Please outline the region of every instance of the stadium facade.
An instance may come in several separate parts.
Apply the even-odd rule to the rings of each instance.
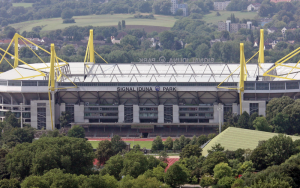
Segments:
[[[166,62],[164,57],[159,58],[159,62],[152,62],[154,58],[149,62],[144,62],[125,64],[113,64],[95,63],[92,38],[90,37],[86,61],[69,63],[61,61],[55,54],[54,45],[51,46],[50,63],[37,63],[29,65],[15,57],[14,68],[0,74],[0,117],[3,121],[6,111],[12,111],[18,118],[22,118],[24,123],[29,124],[36,129],[52,129],[60,124],[59,118],[64,111],[70,112],[72,125],[76,124],[81,125],[88,129],[93,127],[107,127],[127,128],[136,129],[141,132],[152,132],[157,128],[172,128],[179,127],[187,129],[192,128],[216,127],[224,122],[224,114],[228,112],[239,114],[245,111],[251,114],[256,112],[260,115],[265,115],[267,102],[276,97],[289,96],[294,99],[299,98],[299,84],[300,76],[298,72],[298,64],[281,62],[271,63],[246,64],[243,49],[243,44],[241,44],[241,64],[230,64],[207,62]],[[262,41],[259,52],[259,61],[264,63],[263,54],[263,40]],[[263,30],[261,31],[261,39],[263,39]],[[19,37],[16,33],[15,43]],[[15,55],[19,49],[15,47]],[[1,50],[7,54],[13,56],[6,51]]]

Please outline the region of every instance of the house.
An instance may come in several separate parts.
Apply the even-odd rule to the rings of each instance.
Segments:
[[[115,43],[120,44],[120,40],[116,40],[114,36],[111,36],[111,41],[113,44],[117,44]]]
[[[282,35],[286,35],[285,34],[287,30],[287,28],[285,26],[281,31]]]
[[[151,47],[156,47],[157,44],[160,48],[161,45],[159,41],[159,38],[151,38],[150,41],[152,42]]]
[[[250,11],[258,11],[261,5],[260,3],[252,3],[254,4],[250,4],[247,8],[248,13]]]
[[[231,1],[227,1],[223,2],[214,2],[214,10],[219,10],[217,11],[222,10],[226,10],[226,7],[229,5]]]
[[[223,38],[212,40],[210,42],[211,47],[212,47],[214,43],[219,42],[223,42],[223,43],[228,41],[222,37]]]
[[[294,44],[295,41],[293,40],[289,40],[288,43],[290,44]]]
[[[268,34],[270,34],[276,32],[278,29],[276,27],[272,27],[267,29]]]

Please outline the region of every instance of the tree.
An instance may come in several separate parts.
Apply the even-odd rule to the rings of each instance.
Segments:
[[[210,174],[204,174],[201,178],[200,182],[200,186],[205,188],[210,186],[214,184],[215,180]]]
[[[198,157],[201,156],[202,152],[202,150],[199,146],[195,145],[191,145],[189,144],[185,146],[180,153],[180,157],[181,159],[186,158],[190,158],[188,157],[194,156]]]
[[[150,13],[152,10],[151,4],[150,3],[146,1],[143,1],[139,3],[139,11],[143,13]]]
[[[158,0],[160,1],[155,1],[153,4],[153,10],[154,14],[159,14],[170,15],[171,13],[171,2],[167,0]]]
[[[135,178],[142,174],[147,170],[148,170],[148,161],[146,156],[141,152],[136,152],[132,151],[127,153],[126,152],[123,164],[123,168],[121,172],[121,175],[129,175]]]
[[[274,117],[279,113],[283,111],[284,108],[293,103],[294,103],[294,100],[287,96],[284,96],[280,98],[274,98],[269,101],[266,107],[266,120],[267,118],[268,122],[271,122]]]
[[[258,113],[256,112],[255,112],[251,114],[249,121],[249,127],[250,129],[254,129],[253,124],[254,120],[258,117],[259,117]]]
[[[164,48],[165,49],[171,49],[174,43],[174,40],[175,36],[173,32],[169,31],[164,31],[160,33],[159,36],[160,42]]]
[[[165,173],[165,169],[160,166],[156,166],[158,167],[153,168],[153,173],[154,175],[157,179],[158,180],[162,182],[164,181]]]
[[[129,45],[130,45],[135,48],[139,47],[138,46],[138,41],[136,37],[131,35],[127,35],[121,40],[120,44],[124,46]]]
[[[202,174],[206,173],[213,174],[213,170],[216,165],[222,162],[227,163],[228,163],[228,159],[226,157],[225,153],[221,152],[218,151],[208,155],[206,159],[203,163],[203,165],[201,169]]]
[[[126,28],[125,21],[126,20],[122,20],[122,29],[125,29]]]
[[[119,135],[114,135],[111,140],[112,149],[115,155],[116,154],[120,152],[124,149],[126,148],[126,144],[121,138]]]
[[[183,149],[184,148],[186,143],[188,143],[186,141],[186,137],[183,135],[181,135],[179,139],[181,149]]]
[[[133,147],[134,152],[135,151],[140,151],[140,149],[141,149],[139,144],[135,145]]]
[[[250,159],[253,163],[253,165],[256,170],[261,170],[266,168],[267,166],[267,162],[265,158],[267,154],[266,149],[265,142],[260,142],[256,148],[255,148],[251,154]]]
[[[199,58],[208,58],[209,56],[209,47],[204,43],[203,43],[199,46],[198,46],[195,52],[196,52],[196,56]]]
[[[74,13],[70,8],[67,8],[63,9],[63,10],[61,14],[62,19],[71,19],[73,17]]]
[[[162,140],[160,136],[157,136],[156,139],[153,140],[151,149],[152,151],[163,150],[164,148],[164,146]]]
[[[168,150],[172,150],[173,146],[173,139],[169,136],[166,140],[164,144],[165,148]]]
[[[20,182],[16,179],[2,179],[0,182],[0,187],[3,188],[19,188],[20,186]]]
[[[229,167],[227,163],[222,162],[218,164],[214,167],[213,172],[214,170],[214,178],[219,179],[220,179],[227,176],[228,177],[230,177],[232,174],[232,170],[230,166]]]
[[[107,160],[105,165],[104,166],[104,167],[100,172],[101,175],[109,174],[109,175],[113,176],[118,180],[122,179],[121,178],[120,174],[123,168],[124,157],[122,155],[118,154],[109,158],[109,160]]]
[[[289,123],[291,128],[290,129],[290,133],[292,134],[299,133],[300,131],[300,126],[299,128],[300,120],[300,111],[299,104],[300,106],[300,101],[298,98],[294,103],[287,105],[282,111],[283,114],[287,114],[289,118]]]
[[[12,39],[14,36],[16,32],[16,29],[10,26],[6,26],[3,31],[3,34],[8,38]]]
[[[218,144],[216,144],[213,146],[212,146],[211,150],[207,150],[209,154],[216,152],[220,152],[224,151],[224,146],[223,148],[219,142]]]
[[[291,138],[291,137],[281,134],[277,135],[279,136],[275,136],[271,138],[265,142],[266,152],[267,153],[266,160],[267,161],[269,165],[278,165],[282,163],[292,155],[295,153],[295,147]]]
[[[240,128],[244,128],[248,129],[249,127],[249,121],[250,117],[248,113],[245,111],[244,111],[241,116],[240,116],[238,121],[238,125]]]
[[[14,113],[13,113],[10,111],[9,111],[5,113],[5,120],[6,124],[10,125],[15,128],[17,127],[21,127],[19,121],[18,123],[18,119],[15,117]]]
[[[224,176],[226,177],[221,178],[218,182],[217,184],[223,186],[225,188],[231,188],[231,185],[234,183],[235,179],[234,177],[230,177]]]
[[[98,143],[98,147],[96,151],[97,159],[99,163],[99,165],[103,165],[112,155],[113,157],[114,152],[112,148],[112,143],[110,141],[106,140],[102,141],[101,141]]]
[[[198,146],[202,146],[204,144],[209,140],[206,135],[200,135],[197,139],[197,144]]]
[[[85,138],[85,131],[83,127],[79,125],[76,125],[72,127],[68,132],[68,136],[70,137],[81,138]]]
[[[120,20],[118,23],[118,30],[121,30],[122,28]]]
[[[0,149],[0,179],[8,178],[10,177],[10,173],[8,172],[5,158],[8,153],[8,150],[4,149]]]
[[[272,132],[273,129],[271,125],[270,127],[265,117],[258,117],[254,120],[253,125],[253,127],[257,130],[261,131]]]
[[[194,135],[191,140],[189,144],[193,145],[197,145],[197,137]]]
[[[71,44],[69,45],[67,45],[62,48],[62,52],[65,56],[69,56],[76,55],[76,51],[73,45]],[[62,114],[65,113],[69,113],[67,112],[62,112]]]
[[[166,163],[168,162],[168,156],[167,152],[163,151],[162,150],[159,154],[159,160]]]
[[[137,179],[133,179],[133,178],[129,176],[125,176],[121,181],[120,184],[122,188],[142,188],[140,187],[147,188],[158,187],[165,188],[169,188],[169,186],[164,184],[156,179],[155,177],[147,177],[144,175],[140,175]]]
[[[4,131],[2,134],[2,140],[7,146],[11,148],[15,146],[20,143],[26,143],[24,142],[32,143],[32,142],[34,138],[35,129],[30,127],[24,127],[23,129],[19,128],[13,128],[9,125],[6,125],[3,130]]]
[[[181,150],[180,141],[176,138],[173,143],[173,150]]]
[[[188,175],[184,170],[178,163],[179,162],[175,162],[167,171],[165,175],[165,180],[166,184],[170,185],[172,187],[177,187],[182,184],[183,184],[187,181]]]
[[[93,165],[93,161],[95,157],[91,144],[84,139],[79,138],[63,137],[44,137],[37,140],[32,143],[24,143],[16,145],[13,151],[6,155],[6,163],[8,166],[8,170],[11,174],[11,178],[12,177],[23,179],[30,175],[42,175],[46,171],[56,168],[64,169],[66,173],[79,174],[89,174]]]

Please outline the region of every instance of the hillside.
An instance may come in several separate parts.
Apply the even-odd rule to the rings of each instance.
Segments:
[[[220,21],[224,21],[232,14],[234,14],[236,18],[239,18],[240,20],[245,19],[254,19],[254,17],[258,15],[257,14],[256,12],[250,12],[232,11],[219,11],[219,12],[221,16],[216,16],[217,11],[211,11],[210,13],[203,16],[203,20],[207,22],[207,23],[211,23],[216,24]]]
[[[77,16],[73,17],[77,23],[69,24],[62,24],[63,20],[60,18],[56,18],[28,21],[9,25],[15,28],[20,32],[27,31],[31,31],[33,27],[38,26],[44,26],[42,31],[47,31],[59,29],[63,29],[67,27],[75,25],[80,26],[90,26],[88,25],[97,26],[117,26],[118,22],[122,20],[125,20],[127,26],[138,28],[142,26],[147,26],[145,27],[153,26],[160,27],[163,29],[169,28],[173,26],[176,20],[173,16],[154,15],[155,19],[137,19],[133,18],[133,15],[127,14],[117,14],[111,15],[105,14],[107,15],[99,15]],[[159,28],[155,28],[155,30],[160,30]]]
[[[224,147],[225,147],[225,150],[229,150],[234,151],[240,148],[243,149],[248,149],[248,148],[252,150],[256,148],[260,140],[261,141],[266,140],[273,137],[274,136],[278,134],[276,133],[272,133],[260,131],[246,129],[231,127],[229,127],[219,135],[212,139],[203,149],[202,155],[205,156],[208,154],[207,150],[211,149],[212,146],[219,143]],[[300,137],[294,136],[290,137],[294,140],[300,139]]]

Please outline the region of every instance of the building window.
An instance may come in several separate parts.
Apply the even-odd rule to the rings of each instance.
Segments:
[[[258,103],[250,103],[250,115],[251,115],[256,112],[258,113]]]
[[[46,129],[46,108],[37,108],[37,127],[39,130],[42,129]]]

